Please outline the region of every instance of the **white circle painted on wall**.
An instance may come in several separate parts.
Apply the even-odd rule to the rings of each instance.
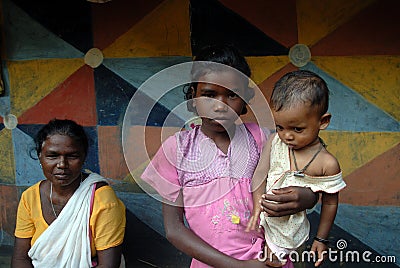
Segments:
[[[309,49],[306,45],[302,44],[297,44],[290,48],[289,53],[289,58],[292,64],[297,67],[302,67],[306,65],[311,59],[311,53]]]
[[[16,128],[18,124],[18,120],[16,116],[12,114],[6,114],[3,119],[3,121],[5,128],[12,130],[12,129]]]
[[[103,54],[100,49],[96,48],[92,48],[85,54],[84,59],[85,64],[86,64],[93,68],[96,68],[102,64],[103,60],[104,59]]]

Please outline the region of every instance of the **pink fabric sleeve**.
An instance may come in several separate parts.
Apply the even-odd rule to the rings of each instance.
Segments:
[[[141,178],[151,186],[164,198],[170,201],[175,202],[178,196],[181,189],[181,186],[179,182],[178,177],[176,165],[176,160],[177,156],[176,151],[176,136],[171,136],[164,142],[146,168],[141,177]]]

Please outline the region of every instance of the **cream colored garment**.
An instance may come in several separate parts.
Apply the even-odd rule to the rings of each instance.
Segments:
[[[335,193],[343,189],[346,185],[342,178],[342,172],[332,176],[326,176],[314,177],[308,176],[300,177],[294,176],[294,172],[290,170],[290,163],[289,150],[288,146],[281,141],[278,135],[275,135],[271,148],[270,170],[268,174],[266,189],[269,190],[290,186],[297,186],[308,187],[315,192],[320,191],[330,193]],[[280,217],[265,217],[263,212],[261,215],[261,224],[264,228],[266,233],[271,241],[276,245],[282,248],[295,249],[302,245],[308,238],[310,228],[310,224],[306,217],[306,212],[304,211],[292,215]]]
[[[91,173],[80,185],[61,212],[58,217],[42,234],[36,241],[28,253],[34,267],[52,268],[63,267],[79,268],[91,267],[91,255],[89,235],[90,204],[92,191],[96,182],[104,181],[107,182],[106,179],[97,174]]]

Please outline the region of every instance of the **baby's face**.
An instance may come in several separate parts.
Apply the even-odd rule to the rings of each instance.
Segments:
[[[317,108],[308,106],[307,104],[299,104],[299,105],[282,110],[278,111],[272,110],[276,126],[277,133],[282,141],[294,150],[298,150],[303,148],[313,143],[317,139],[319,132],[322,128],[321,116]]]

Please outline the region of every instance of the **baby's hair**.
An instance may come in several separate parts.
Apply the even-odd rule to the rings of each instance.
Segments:
[[[245,58],[239,50],[234,45],[212,45],[205,47],[194,57],[192,69],[191,71],[192,81],[197,81],[203,76],[210,72],[217,71],[224,71],[229,70],[220,65],[205,63],[208,62],[214,62],[229,66],[239,71],[247,76],[244,82],[246,89],[243,95],[245,102],[248,103],[254,96],[254,89],[248,87],[248,79],[251,75],[251,70]],[[184,88],[185,100],[189,100],[187,103],[188,110],[192,112],[196,112],[190,100],[195,96],[198,82],[193,82]],[[246,104],[243,109],[242,114],[246,114],[247,112]],[[200,62],[202,63],[195,63]]]
[[[40,129],[35,138],[35,147],[38,158],[42,149],[43,143],[48,137],[59,134],[60,135],[68,136],[73,139],[81,143],[83,147],[85,155],[86,157],[88,150],[89,143],[88,138],[82,126],[78,124],[74,121],[66,119],[65,120],[59,119],[52,119],[45,125]]]
[[[274,87],[271,98],[271,107],[276,111],[284,110],[295,106],[301,103],[308,104],[312,107],[317,107],[322,116],[327,112],[329,103],[329,90],[325,81],[319,76],[313,72],[305,70],[298,70],[286,74],[277,81]]]

